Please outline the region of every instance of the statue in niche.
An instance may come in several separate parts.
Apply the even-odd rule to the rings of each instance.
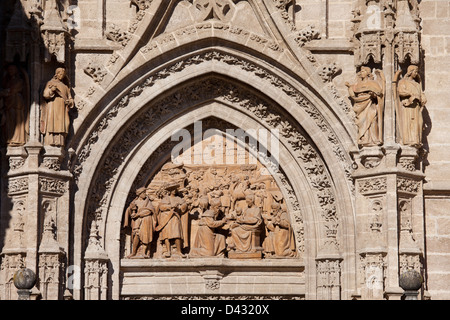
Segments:
[[[182,252],[183,248],[188,246],[188,220],[188,215],[184,214],[188,211],[188,206],[185,200],[177,195],[177,191],[180,186],[177,184],[167,184],[160,193],[161,199],[159,206],[158,224],[155,230],[159,231],[159,239],[164,245],[164,256],[168,258],[172,256],[172,242],[175,242],[176,254],[181,257],[186,257]]]
[[[29,130],[29,112],[28,108],[30,103],[29,98],[29,80],[25,71],[14,65],[9,65],[6,70],[6,74],[2,81],[2,87],[0,90],[0,106],[2,133],[5,140],[1,142],[9,146],[19,146],[24,145],[27,141]]]
[[[143,248],[143,257],[148,258],[150,257],[150,245],[154,238],[157,221],[157,211],[153,205],[151,199],[146,195],[147,188],[143,187],[136,190],[136,198],[131,202],[130,206],[126,209],[124,223],[124,227],[131,227],[132,231],[132,251],[128,258],[133,258],[137,256],[138,249],[142,246]]]
[[[44,137],[44,145],[60,147],[65,146],[65,139],[69,131],[70,120],[69,113],[69,109],[74,107],[74,102],[71,95],[68,79],[65,68],[57,68],[54,76],[46,85],[43,92],[43,102],[41,109],[40,130]]]
[[[264,239],[263,246],[264,253],[266,257],[295,257],[296,255],[294,237],[293,232],[287,213],[278,202],[272,202],[272,210],[267,214],[263,215],[265,227],[266,227],[266,238]]]
[[[242,214],[237,216],[235,221],[233,221],[229,227],[230,232],[230,236],[228,239],[228,249],[236,253],[259,253],[260,245],[260,233],[263,220],[261,214],[261,210],[255,204],[255,198],[254,194],[248,194],[245,196],[247,208],[242,210]]]
[[[382,70],[375,70],[377,77],[375,81],[370,68],[363,66],[358,73],[358,81],[352,85],[347,82],[345,83],[348,88],[349,95],[353,105],[353,109],[356,115],[356,122],[358,129],[358,135],[357,142],[360,147],[369,147],[382,145],[383,139],[383,116],[384,108],[385,86],[385,78]]]
[[[208,209],[208,203],[204,197],[200,202],[200,205],[203,211],[200,216],[199,225],[191,253],[192,256],[209,256],[224,257],[226,246],[226,240],[224,235],[215,230],[223,227],[226,223],[228,219],[224,218],[217,220],[220,213],[221,201],[218,199],[212,199],[210,209]]]
[[[398,70],[394,78],[393,88],[396,100],[396,115],[400,139],[401,144],[417,147],[422,147],[423,121],[423,117],[422,112],[427,100],[422,90],[418,67],[414,65],[410,65],[407,69],[405,76],[400,80],[398,80],[402,70]]]

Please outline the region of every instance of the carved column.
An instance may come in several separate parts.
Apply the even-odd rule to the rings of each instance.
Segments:
[[[356,186],[356,207],[357,243],[359,258],[359,289],[355,295],[365,299],[400,299],[403,291],[399,286],[399,273],[410,268],[420,271],[424,247],[423,205],[422,182],[424,178],[419,161],[421,145],[401,145],[398,108],[399,95],[397,91],[400,69],[409,64],[417,64],[420,60],[420,49],[417,12],[409,4],[408,0],[396,0],[388,2],[381,2],[377,0],[368,0],[358,16],[354,20],[356,30],[354,38],[355,47],[356,67],[368,66],[381,68],[385,76],[384,111],[378,120],[383,124],[383,143],[378,147],[361,147],[353,152],[355,170],[353,174]],[[414,75],[407,79],[411,82],[416,80]]]
[[[92,221],[91,230],[89,239],[89,243],[85,253],[84,262],[85,260],[84,269],[84,300],[107,300],[108,296],[108,266],[109,260],[108,256],[102,247],[99,238],[98,227],[95,221]]]
[[[317,281],[317,300],[341,300],[341,259],[316,259]]]

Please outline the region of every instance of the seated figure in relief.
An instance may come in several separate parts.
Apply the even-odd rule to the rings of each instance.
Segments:
[[[197,233],[194,242],[190,255],[195,256],[212,256],[223,257],[225,252],[226,247],[225,236],[216,231],[226,224],[226,219],[217,220],[220,213],[220,209],[221,203],[219,199],[213,199],[211,202],[211,206],[209,210],[206,210],[208,206],[208,202],[204,199],[199,203],[203,210],[200,217]]]
[[[246,200],[247,208],[243,210],[242,214],[237,216],[235,221],[230,224],[229,228],[230,232],[230,236],[228,239],[228,249],[241,253],[252,253],[257,251],[260,246],[260,234],[261,226],[263,221],[260,208],[255,205],[255,198],[254,194],[247,194],[245,198]]]
[[[266,231],[266,238],[264,239],[263,246],[265,257],[296,257],[294,236],[287,212],[283,210],[280,204],[275,201],[272,205],[272,211],[268,214],[264,215],[264,219]]]

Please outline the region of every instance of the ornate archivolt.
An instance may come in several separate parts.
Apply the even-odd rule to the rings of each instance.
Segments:
[[[305,162],[305,170],[311,178],[311,185],[318,193],[318,201],[322,210],[322,218],[329,223],[327,227],[330,235],[335,234],[331,230],[336,230],[338,223],[335,201],[335,197],[331,180],[323,163],[321,157],[303,134],[281,114],[273,111],[274,106],[242,88],[218,78],[209,78],[195,83],[190,84],[178,89],[176,93],[158,101],[143,114],[138,115],[133,122],[108,152],[106,158],[102,161],[95,185],[95,189],[91,191],[88,212],[92,215],[91,219],[102,220],[106,218],[106,210],[113,185],[117,182],[116,174],[121,171],[129,154],[134,153],[136,147],[142,139],[146,139],[155,129],[171,119],[177,113],[189,108],[190,105],[199,105],[212,99],[217,99],[223,103],[234,105],[244,109],[251,116],[266,124],[269,129],[271,123],[274,128],[279,128],[281,136],[285,139],[285,143],[297,154],[298,161]],[[294,201],[291,205],[295,210],[300,210],[298,202]],[[161,148],[167,153],[173,146],[169,145]],[[276,123],[281,123],[285,127],[279,127]]]
[[[280,130],[283,143],[301,166],[310,188],[315,192],[315,206],[320,209],[317,214],[323,223],[320,228],[321,250],[339,252],[338,229],[347,222],[340,221],[338,212],[352,212],[350,191],[354,188],[351,178],[351,162],[347,151],[353,144],[350,132],[354,129],[346,114],[347,107],[329,97],[328,88],[320,86],[317,91],[312,88],[312,79],[329,82],[327,75],[311,74],[299,67],[292,57],[289,49],[270,34],[262,34],[246,30],[221,19],[207,20],[189,26],[160,34],[138,50],[132,49],[133,37],[129,38],[121,50],[114,53],[105,67],[92,64],[84,71],[93,77],[93,84],[83,96],[78,119],[74,122],[75,135],[70,144],[75,156],[69,159],[76,183],[76,220],[77,237],[91,225],[90,221],[98,221],[100,239],[104,241],[108,209],[126,163],[138,149],[138,141],[143,141],[155,132],[157,125],[171,120],[177,114],[211,99],[224,103],[258,121],[266,127]],[[188,79],[202,76],[212,72],[234,78],[243,76],[251,88],[210,76],[202,83],[190,86],[184,86],[163,101],[158,102],[157,92],[168,92]],[[202,43],[202,39],[213,39],[217,47],[188,53],[170,62],[161,63],[170,59],[173,49],[190,51],[189,44]],[[284,173],[278,178],[279,185],[285,184],[284,192],[290,207],[300,212],[295,190]],[[262,98],[258,91],[266,93],[275,100],[281,99],[284,110]],[[136,28],[136,33],[145,24],[147,5],[143,5],[137,13],[142,17],[142,26]],[[262,53],[270,63],[255,58],[250,53],[255,50]],[[224,44],[243,49],[237,55],[234,49],[217,48]],[[301,58],[316,72],[318,67],[311,64],[311,56]],[[172,147],[161,142],[160,153],[167,152]],[[304,218],[301,213],[294,213],[294,220],[301,222]],[[336,195],[336,181],[345,195]],[[76,247],[77,260],[82,255],[83,247]],[[87,244],[87,232],[77,241]],[[154,69],[137,79],[134,78],[147,69]],[[136,55],[128,63],[126,56],[132,52]],[[335,199],[343,197],[349,200],[341,203]],[[80,212],[84,212],[89,218],[84,221]],[[324,101],[331,101],[332,107],[326,107]],[[185,104],[186,99],[191,101],[190,105]],[[297,228],[297,234],[301,234],[301,228]],[[149,111],[143,111],[146,104]],[[303,129],[310,134],[305,136]]]
[[[267,127],[279,130],[285,144],[302,165],[305,175],[309,177],[310,188],[316,192],[316,205],[320,210],[320,218],[326,226],[320,227],[321,249],[329,248],[322,252],[333,251],[338,252],[338,229],[340,225],[338,214],[341,204],[337,202],[332,175],[339,175],[343,181],[348,180],[344,189],[352,189],[352,183],[349,179],[350,165],[340,141],[324,115],[300,91],[285,80],[255,64],[219,50],[207,50],[163,67],[156,72],[142,78],[133,86],[128,86],[128,93],[118,97],[111,107],[104,109],[104,112],[92,126],[89,134],[79,146],[76,158],[72,159],[74,175],[78,185],[88,182],[94,171],[92,167],[86,167],[85,163],[100,163],[89,196],[85,187],[80,190],[77,199],[91,199],[86,209],[81,206],[77,210],[86,210],[91,220],[99,220],[100,235],[105,233],[106,208],[110,205],[112,193],[117,183],[125,159],[134,152],[138,140],[148,136],[152,129],[150,124],[160,124],[172,118],[177,112],[181,112],[210,99],[215,99],[251,116]],[[155,87],[166,87],[168,92],[173,83],[172,76],[183,75],[183,71],[192,71],[191,65],[202,70],[189,76],[200,75],[207,70],[213,70],[232,75],[232,68],[253,77],[246,82],[270,89],[270,96],[277,96],[276,92],[287,100],[282,105],[290,105],[289,111],[296,119],[272,103],[260,98],[253,89],[226,82],[220,78],[210,76],[202,82],[182,87],[157,104],[152,101],[152,107],[133,120],[125,120],[131,124],[124,130],[119,130],[125,134],[116,142],[111,141],[111,137],[116,137],[117,121],[131,118],[136,111],[130,112],[130,106],[142,106],[157,97],[149,90]],[[302,123],[308,131],[315,132],[313,140],[322,146],[320,154],[310,139],[304,135],[295,122],[299,120],[298,111],[303,114]],[[90,158],[99,151],[101,155],[105,149],[107,156],[103,160]],[[288,188],[286,193],[288,199],[299,193]],[[279,177],[289,186],[289,178]],[[328,172],[330,166],[335,169],[330,176]],[[328,158],[326,166],[322,159],[324,155]],[[303,221],[303,217],[299,216],[292,220]],[[301,228],[296,228],[298,235],[302,236]],[[89,226],[89,222],[85,220],[78,228],[82,225]],[[107,149],[106,144],[114,147]],[[191,102],[186,106],[186,100]],[[216,63],[220,62],[221,68]],[[131,186],[126,192],[130,192]]]

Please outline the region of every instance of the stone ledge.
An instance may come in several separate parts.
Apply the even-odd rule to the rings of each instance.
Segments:
[[[297,271],[303,271],[305,267],[303,260],[294,258],[286,259],[264,259],[252,260],[248,259],[244,260],[237,259],[215,258],[181,258],[179,259],[122,259],[120,264],[123,271],[133,271],[137,269],[153,271],[160,269],[166,270],[169,268],[183,270],[195,268],[201,269],[218,268],[233,268],[233,270],[255,268],[255,270],[262,271],[269,269],[283,270],[290,269],[297,269]]]

